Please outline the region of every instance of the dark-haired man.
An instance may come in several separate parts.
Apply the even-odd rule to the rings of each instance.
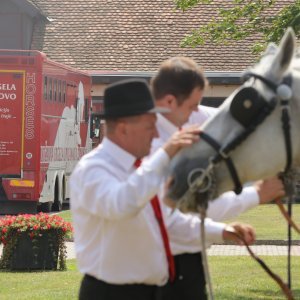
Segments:
[[[162,145],[170,136],[180,128],[185,127],[192,124],[201,125],[211,116],[216,113],[217,109],[199,105],[203,96],[207,82],[202,70],[193,59],[185,57],[174,57],[163,62],[160,67],[156,75],[151,79],[151,86],[157,107],[167,108],[171,111],[163,115],[158,114],[157,127],[159,133],[159,137],[154,139],[152,145],[152,152]],[[178,215],[183,214],[178,210],[173,210],[163,206],[165,214],[165,218],[170,240],[172,253],[174,254],[175,262],[177,273],[176,279],[173,283],[169,283],[164,290],[164,295],[165,299],[176,300],[181,300],[206,299],[206,295],[205,280],[201,260],[201,244],[196,245],[193,239],[195,232],[195,226],[200,231],[198,224],[201,223],[197,215],[185,214],[185,219],[178,218]],[[284,189],[281,181],[275,177],[271,179],[257,182],[253,186],[245,188],[240,195],[236,195],[232,192],[226,193],[217,199],[209,203],[207,212],[207,216],[215,221],[219,221],[235,217],[241,213],[261,203],[265,203],[285,194]]]

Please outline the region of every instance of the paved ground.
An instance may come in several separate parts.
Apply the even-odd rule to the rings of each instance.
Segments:
[[[214,245],[209,248],[207,254],[213,256],[224,256],[245,255],[249,255],[247,250],[244,246],[228,245]],[[287,256],[287,246],[277,245],[254,245],[250,247],[254,253],[260,256],[268,255],[279,256]],[[73,242],[67,242],[67,258],[72,259],[76,257],[75,253],[74,244]],[[300,256],[300,245],[293,245],[290,253],[294,256]],[[0,247],[0,255],[2,252],[2,244]]]
[[[208,255],[221,256],[245,255],[249,255],[249,253],[246,248],[247,247],[242,246],[230,245],[212,245],[208,251]],[[287,254],[287,246],[269,245],[254,245],[250,247],[254,253],[260,256],[267,255],[281,256],[280,255],[286,256]],[[291,250],[291,254],[294,256],[300,256],[300,246],[292,246]]]
[[[208,255],[221,256],[246,255],[250,255],[244,246],[226,245],[212,245],[208,251]],[[255,245],[250,247],[256,255],[269,255],[280,256],[280,255],[287,256],[287,246],[269,245]],[[67,257],[70,259],[75,258],[74,243],[68,241],[67,246]],[[300,246],[292,246],[291,253],[294,256],[300,256]]]

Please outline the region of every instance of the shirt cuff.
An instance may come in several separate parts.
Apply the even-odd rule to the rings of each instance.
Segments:
[[[241,194],[238,196],[241,196],[243,199],[243,203],[245,203],[245,204],[248,210],[249,209],[255,207],[260,204],[259,200],[260,201],[258,193],[256,189],[252,186],[248,187],[244,187]]]
[[[206,240],[207,247],[209,244],[216,243],[223,243],[223,232],[226,226],[226,224],[224,223],[216,222],[210,219],[206,218],[205,221],[205,230]]]

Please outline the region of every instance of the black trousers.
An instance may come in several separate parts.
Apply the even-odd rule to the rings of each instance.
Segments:
[[[82,281],[79,293],[79,300],[160,300],[161,294],[161,288],[155,286],[139,284],[118,285],[106,283],[91,276],[85,275]]]
[[[162,287],[162,300],[207,300],[206,285],[201,253],[175,255],[174,257],[176,270],[176,277],[174,283],[168,283],[166,286]]]

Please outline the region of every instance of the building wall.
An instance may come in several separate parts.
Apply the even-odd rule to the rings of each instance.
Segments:
[[[41,19],[39,14],[34,7],[31,7],[29,3],[25,0],[20,1],[0,0],[0,48],[5,49],[21,49],[23,50],[30,49],[31,46],[33,30],[38,31],[43,35],[45,30],[44,23],[46,21]],[[221,103],[223,99],[227,97],[238,86],[234,84],[219,84],[211,84],[207,89],[204,96],[204,103],[208,105],[216,106]],[[93,109],[99,109],[96,107],[101,107],[101,103],[103,96],[105,87],[107,86],[111,79],[108,75],[106,79],[104,74],[100,83],[93,83],[92,95],[95,104]],[[147,74],[147,81],[152,75]],[[134,72],[137,70],[131,70]]]
[[[0,49],[20,49],[25,50],[30,49],[31,42],[33,29],[34,19],[27,14],[22,11],[20,7],[15,4],[11,1],[5,0],[1,0],[0,3]]]
[[[239,85],[209,85],[204,94],[203,103],[204,105],[213,106],[215,107],[220,105],[226,97],[228,97],[233,91],[239,87]],[[96,112],[98,108],[98,107],[102,107],[101,103],[104,95],[104,91],[106,87],[109,84],[93,84],[92,91],[93,103],[95,104],[93,107],[93,111]]]

